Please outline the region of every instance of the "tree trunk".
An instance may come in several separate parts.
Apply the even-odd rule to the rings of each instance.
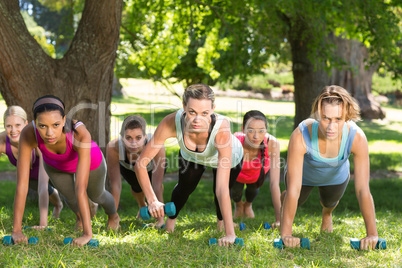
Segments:
[[[296,128],[299,123],[310,116],[311,112],[312,103],[319,93],[328,82],[328,75],[324,68],[324,63],[315,63],[311,60],[312,54],[307,41],[314,37],[306,37],[307,30],[302,19],[301,19],[291,27],[289,35],[289,40],[291,47],[293,67],[292,67],[295,91],[294,90],[295,109],[294,128]]]
[[[368,66],[366,62],[368,58],[368,50],[362,43],[354,40],[344,39],[339,37],[335,37],[334,40],[337,48],[336,53],[340,60],[344,61],[345,65],[340,69],[333,69],[331,79],[330,78],[331,84],[338,85],[346,89],[359,103],[361,110],[361,116],[367,119],[381,119],[385,118],[385,110],[381,108],[379,103],[375,101],[371,92],[372,82],[372,77],[379,65],[370,65]]]
[[[32,120],[32,106],[35,99],[46,94],[52,94],[61,98],[64,102],[69,116],[84,122],[92,135],[92,139],[97,142],[100,147],[104,149],[109,139],[110,117],[110,108],[113,79],[113,71],[118,43],[122,9],[122,0],[86,0],[81,20],[74,38],[68,51],[62,59],[53,59],[46,54],[28,31],[19,10],[19,1],[15,0],[0,1],[0,91],[7,105],[20,105],[27,111],[28,115]]]

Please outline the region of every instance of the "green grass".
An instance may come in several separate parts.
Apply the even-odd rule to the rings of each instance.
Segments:
[[[16,171],[16,167],[12,165],[9,161],[8,157],[7,156],[2,154],[1,156],[0,154],[0,171]]]
[[[334,213],[334,234],[320,234],[321,209],[316,188],[312,193],[308,200],[297,212],[293,229],[296,236],[310,238],[311,250],[297,249],[278,250],[273,248],[272,241],[280,235],[278,230],[268,231],[261,228],[264,222],[272,222],[274,215],[268,183],[265,183],[253,205],[257,218],[244,220],[247,229],[241,233],[237,228],[236,234],[245,240],[245,248],[236,247],[224,248],[208,246],[208,239],[214,237],[220,238],[223,234],[216,231],[216,218],[213,204],[212,181],[203,179],[179,215],[175,232],[171,234],[152,229],[141,229],[143,222],[136,219],[137,207],[131,194],[127,183],[123,183],[120,213],[122,227],[120,232],[107,232],[104,227],[106,220],[105,214],[100,209],[92,223],[95,238],[99,239],[101,247],[95,249],[64,246],[62,242],[65,237],[76,237],[80,234],[74,231],[74,214],[67,208],[63,209],[60,220],[49,220],[54,231],[24,231],[28,236],[39,236],[40,244],[34,245],[0,246],[0,266],[15,267],[137,267],[189,267],[201,266],[210,267],[373,267],[400,267],[402,263],[401,205],[402,179],[386,179],[370,181],[372,194],[376,205],[377,228],[380,236],[387,240],[387,250],[379,251],[356,251],[351,249],[349,245],[350,238],[361,238],[365,236],[365,228],[355,195],[353,182],[350,183],[343,198]],[[1,181],[0,186],[0,202],[3,206],[0,211],[0,236],[9,235],[12,230],[12,202],[16,183]],[[23,221],[23,226],[30,226],[38,223],[39,219],[37,201],[28,201]],[[170,194],[176,182],[165,182],[164,200],[170,200]]]

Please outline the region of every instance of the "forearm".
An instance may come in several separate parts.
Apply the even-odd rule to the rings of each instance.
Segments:
[[[229,193],[229,189],[216,189],[216,194],[219,204],[222,215],[224,221],[225,231],[226,236],[235,235],[233,222],[231,205],[231,201]]]
[[[25,207],[26,198],[28,191],[28,187],[17,187],[17,188],[14,201],[14,205],[13,226],[13,233],[21,232],[22,230],[22,223],[23,215]]]
[[[120,178],[117,180],[111,180],[111,185],[110,183],[111,189],[111,193],[114,199],[115,203],[116,210],[117,209],[118,209],[121,192],[122,187],[121,183],[121,179]]]
[[[161,171],[158,170],[153,173],[152,183],[152,187],[154,191],[156,196],[160,202],[163,202],[163,178],[164,172],[163,170]]]
[[[85,189],[80,189],[80,187],[76,187],[77,197],[79,212],[81,219],[83,227],[83,235],[87,235],[92,237],[92,231],[90,213],[88,202],[88,197]]]
[[[156,195],[152,188],[146,168],[140,167],[139,168],[136,164],[135,171],[138,181],[145,196],[149,204],[159,200],[158,199]]]
[[[42,226],[47,226],[48,213],[49,195],[47,189],[45,190],[40,190],[39,193],[39,204],[40,220],[39,225]]]
[[[364,193],[362,193],[358,195],[358,199],[360,208],[365,224],[366,228],[367,236],[378,236],[375,219],[375,209],[373,200],[372,195],[368,192]]]
[[[276,222],[278,222],[280,221],[281,203],[280,198],[281,194],[279,184],[275,183],[271,183],[270,185],[270,189],[271,193],[272,201],[275,213],[275,218]]]
[[[290,193],[291,192],[287,191],[283,204],[281,219],[281,236],[291,236],[292,234],[292,227],[297,208],[298,195]]]

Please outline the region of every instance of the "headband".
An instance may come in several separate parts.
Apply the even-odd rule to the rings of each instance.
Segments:
[[[46,97],[41,99],[36,102],[35,103],[33,109],[34,110],[39,106],[45,104],[54,104],[62,108],[63,112],[64,110],[64,106],[62,102],[54,98],[50,97]]]

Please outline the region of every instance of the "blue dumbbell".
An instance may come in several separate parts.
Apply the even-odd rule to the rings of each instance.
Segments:
[[[166,215],[169,216],[173,216],[176,214],[176,210],[175,206],[173,202],[169,202],[165,204],[164,209]],[[143,220],[149,220],[151,217],[148,210],[148,207],[142,207],[140,210],[140,215]]]
[[[356,238],[352,238],[350,241],[350,245],[352,249],[360,250],[360,240]],[[375,249],[386,249],[386,240],[381,238],[379,238],[377,243]]]
[[[150,227],[151,227],[151,225],[146,224],[142,224],[142,229],[146,229]],[[165,229],[165,224],[163,224],[163,225],[158,228],[158,229],[163,230],[161,229]],[[152,227],[156,227],[154,226],[152,226]]]
[[[244,242],[243,238],[236,238],[234,244],[235,245],[244,246]],[[215,245],[217,244],[217,240],[216,238],[213,238],[209,239],[209,244],[210,246]]]
[[[29,230],[34,229],[32,230],[37,230],[32,227],[34,226],[26,226],[25,225],[24,230],[28,230],[27,229]],[[47,231],[52,231],[52,227],[45,227],[44,230]]]
[[[14,240],[13,240],[12,236],[6,236],[4,237],[3,238],[3,244],[6,245],[12,245],[14,244]],[[39,238],[37,237],[30,237],[28,240],[28,244],[30,244],[34,245],[38,243],[39,242]]]
[[[93,247],[99,247],[99,241],[96,239],[91,239],[86,245],[86,246]],[[66,246],[66,244],[71,244],[71,243],[73,239],[74,238],[68,237],[64,239],[63,242]]]
[[[301,243],[300,241],[301,247],[301,248],[310,249],[310,242],[308,238],[301,238]],[[278,238],[280,239],[274,239],[274,243],[273,244],[275,248],[282,249],[284,248],[284,244],[282,240],[282,239]]]
[[[245,229],[245,223],[240,223],[239,225],[240,231],[246,230]]]
[[[263,227],[265,230],[269,230],[271,227],[269,223],[265,223],[264,222]]]

